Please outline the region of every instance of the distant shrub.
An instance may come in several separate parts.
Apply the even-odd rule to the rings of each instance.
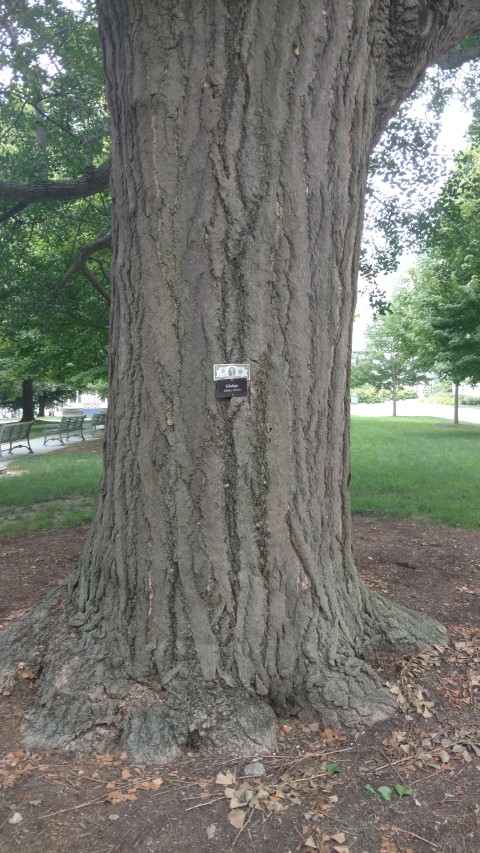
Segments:
[[[429,395],[425,398],[427,403],[433,403],[447,405],[453,405],[454,399],[452,394],[441,391]]]
[[[376,389],[371,386],[365,385],[357,388],[351,389],[351,396],[356,396],[359,403],[375,403],[386,402],[392,399],[392,395],[391,391],[384,389]],[[414,390],[401,389],[397,391],[397,400],[410,399],[416,398],[418,396]]]
[[[473,406],[480,406],[480,397],[462,396],[460,400],[460,404],[462,405]]]
[[[370,386],[365,385],[351,390],[351,396],[356,396],[359,403],[373,403],[384,402],[390,399],[390,393],[385,390],[378,390]]]

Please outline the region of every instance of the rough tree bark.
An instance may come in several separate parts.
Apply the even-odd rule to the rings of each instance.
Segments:
[[[40,418],[44,418],[45,416],[46,396],[46,392],[43,392],[39,394],[38,403],[38,417]]]
[[[25,730],[31,743],[127,749],[145,761],[171,757],[184,746],[241,754],[275,743],[275,713],[310,712],[328,723],[376,721],[392,711],[391,696],[362,657],[371,646],[383,642],[418,645],[445,638],[440,625],[388,602],[362,586],[353,564],[349,504],[349,413],[348,370],[366,175],[371,148],[399,103],[416,85],[424,67],[480,24],[477,0],[422,2],[415,0],[258,0],[249,3],[195,0],[98,0],[113,133],[113,276],[110,389],[105,462],[98,512],[78,568],[65,587],[5,631],[1,655],[7,661],[39,659],[38,702]],[[252,365],[248,399],[215,400],[213,363],[234,361]]]
[[[26,422],[34,421],[34,408],[33,385],[33,379],[24,379],[22,382],[22,393],[21,402],[22,414],[21,421]]]

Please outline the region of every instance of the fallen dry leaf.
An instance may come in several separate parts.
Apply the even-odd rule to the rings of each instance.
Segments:
[[[0,685],[0,695],[6,697],[10,696],[13,690],[15,682],[15,673],[11,671],[6,672]]]
[[[134,801],[137,799],[137,795],[135,791],[136,790],[129,790],[124,796],[125,801]]]
[[[235,809],[229,812],[228,819],[232,826],[239,830],[242,828],[245,820],[245,812],[239,809]]]
[[[236,777],[232,772],[228,771],[225,774],[221,772],[217,774],[217,776],[215,780],[216,784],[227,786],[235,785],[236,781]]]
[[[123,794],[119,790],[114,790],[109,793],[104,801],[116,806],[119,802],[123,802],[124,798]]]

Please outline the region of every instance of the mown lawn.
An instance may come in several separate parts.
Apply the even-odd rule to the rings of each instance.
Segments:
[[[451,422],[428,418],[365,418],[354,416],[351,423],[351,459],[352,475],[351,498],[353,512],[364,515],[411,517],[421,521],[471,528],[480,528],[480,426],[465,425],[455,428]]]
[[[427,418],[362,418],[354,415],[351,426],[351,448],[352,470],[351,502],[353,512],[363,515],[410,517],[422,522],[440,523],[467,528],[480,528],[480,427],[468,425],[453,429],[451,422]],[[0,477],[0,536],[14,535],[51,527],[66,527],[92,520],[95,508],[102,463],[102,440],[40,456],[25,457],[8,465],[8,474]]]
[[[7,473],[0,476],[0,536],[14,535],[52,527],[67,527],[91,521],[95,509],[102,465],[102,439],[90,443],[84,448],[76,444],[68,449],[41,455],[29,456],[8,464]]]

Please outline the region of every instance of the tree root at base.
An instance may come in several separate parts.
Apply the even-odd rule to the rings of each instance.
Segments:
[[[128,665],[115,656],[115,644],[96,641],[94,636],[69,620],[61,588],[0,633],[0,671],[15,670],[20,661],[37,676],[37,696],[34,708],[26,717],[22,729],[26,745],[37,748],[62,748],[81,751],[126,751],[136,762],[158,764],[172,761],[186,752],[198,752],[204,755],[245,757],[275,750],[278,724],[275,712],[308,716],[330,726],[344,725],[365,726],[383,720],[395,712],[396,702],[380,678],[359,655],[385,641],[399,649],[407,647],[419,648],[434,643],[445,643],[447,633],[435,620],[402,608],[369,591],[365,590],[364,631],[364,649],[340,647],[333,662],[327,663],[320,653],[298,674],[298,682],[281,686],[282,694],[260,697],[233,678],[233,686],[228,686],[222,679],[206,682],[195,659],[181,661],[164,680],[157,674],[143,678],[128,677]]]

